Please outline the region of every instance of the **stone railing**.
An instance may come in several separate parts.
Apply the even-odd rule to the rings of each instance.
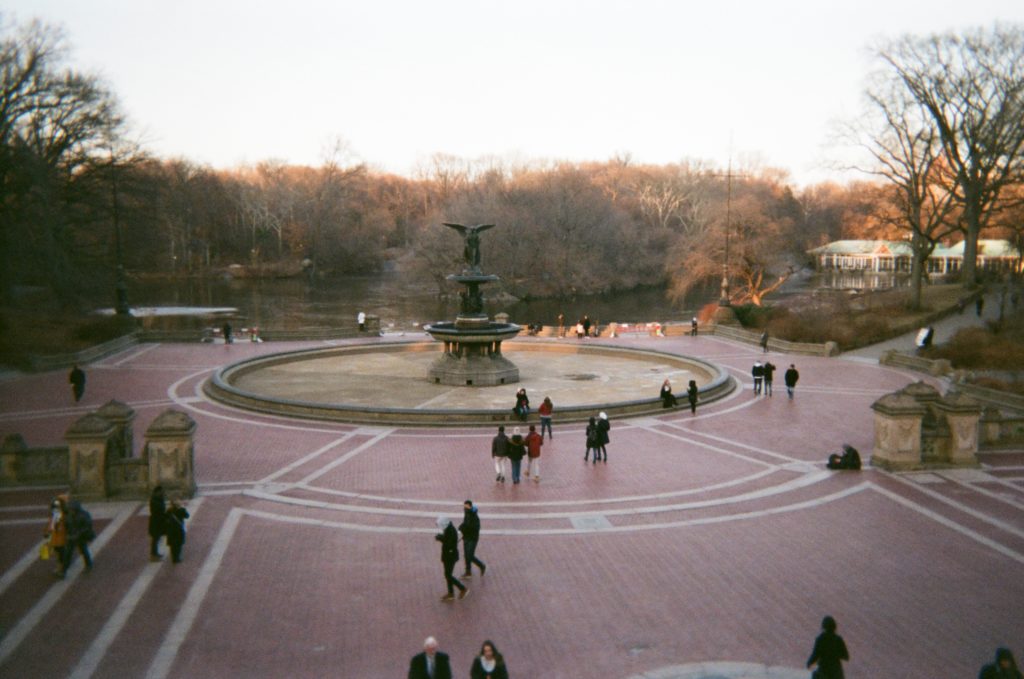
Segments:
[[[942,376],[952,373],[952,367],[950,361],[943,359],[933,360],[915,356],[891,349],[884,352],[879,359],[880,364],[889,366],[906,368],[936,376]]]
[[[67,368],[77,364],[84,364],[104,358],[135,345],[139,342],[138,332],[134,332],[103,343],[89,347],[78,352],[40,356],[31,356],[29,360],[32,371],[39,372]]]
[[[135,412],[120,402],[112,401],[103,407],[76,420],[65,432],[66,445],[41,448],[29,448],[20,434],[8,434],[0,448],[0,487],[18,487],[44,485],[58,485],[68,488],[77,496],[85,498],[124,497],[146,497],[157,484],[168,490],[185,495],[194,494],[193,447],[195,424],[187,414],[171,409],[160,414],[145,431],[145,442],[140,456],[133,457],[131,430]]]
[[[837,343],[829,341],[823,344],[792,342],[772,337],[769,337],[768,350],[786,353],[829,357],[839,355],[839,350]],[[714,326],[713,335],[758,346],[760,347],[761,333],[734,327],[719,324]]]

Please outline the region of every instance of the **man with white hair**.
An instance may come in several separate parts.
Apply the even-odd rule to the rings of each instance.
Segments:
[[[448,654],[438,651],[438,641],[433,637],[428,637],[424,642],[424,651],[414,656],[411,660],[407,679],[453,679]]]

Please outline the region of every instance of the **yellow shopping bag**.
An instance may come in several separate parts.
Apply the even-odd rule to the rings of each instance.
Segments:
[[[43,542],[40,546],[39,551],[39,555],[41,560],[50,560],[50,548],[48,542]]]

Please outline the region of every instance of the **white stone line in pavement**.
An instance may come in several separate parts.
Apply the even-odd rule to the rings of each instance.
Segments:
[[[113,359],[138,350],[139,344],[134,343],[109,355],[103,357],[97,361],[85,364],[91,367],[98,368],[107,367]]]
[[[580,530],[574,527],[541,529],[490,529],[486,531],[488,536],[545,536],[568,535],[589,535],[676,528],[761,518],[771,515],[816,508],[866,490],[872,484],[864,482],[849,488],[827,495],[793,504],[735,514],[679,520],[669,522],[615,526],[598,530],[590,528]],[[277,514],[251,509],[239,510],[245,514],[279,522],[335,528],[364,532],[437,534],[436,526],[421,527],[374,526]],[[580,514],[594,516],[594,512]],[[430,514],[431,519],[436,518],[434,514]]]
[[[23,411],[13,411],[0,414],[0,421],[36,419],[77,414],[87,414],[95,411],[97,406],[78,405],[80,406],[67,406],[48,409]],[[136,409],[161,405],[171,405],[172,401],[165,399],[131,402],[127,404]]]
[[[123,628],[131,614],[135,611],[140,601],[154,580],[163,563],[146,562],[142,572],[122,598],[109,618],[69,675],[67,679],[89,679],[94,673],[114,641]],[[203,502],[202,497],[190,501],[190,520],[194,520]]]
[[[384,439],[392,433],[395,429],[385,429],[375,436],[316,471],[306,476],[297,483],[302,484],[307,484],[324,475],[375,445],[380,441]]]
[[[146,345],[139,350],[115,362],[107,361],[106,364],[115,367],[120,367],[124,364],[139,357],[140,356],[154,350],[160,346],[160,343],[152,343]]]
[[[496,514],[492,512],[486,516],[490,520],[513,520],[570,519],[574,517],[602,514],[606,516],[633,515],[672,512],[723,506],[758,500],[794,491],[820,482],[831,477],[831,472],[820,471],[801,475],[777,485],[728,497],[672,504],[593,511]],[[242,492],[246,496],[290,505],[363,514],[424,518],[436,518],[437,511],[413,510],[334,503],[286,496],[255,489]],[[460,506],[461,500],[452,500],[451,507]]]
[[[230,510],[185,600],[177,614],[146,674],[146,679],[165,679],[169,673],[180,649],[192,627],[205,597],[211,586],[245,510],[236,507]]]
[[[926,508],[903,496],[871,482],[871,489],[901,505],[919,513],[928,518],[946,527],[970,538],[991,549],[1024,565],[1024,554],[1014,550],[930,509]]]
[[[45,517],[35,517],[37,518],[25,519],[20,519],[0,520],[0,526],[8,526],[29,525],[33,524],[44,525],[48,524],[48,519]]]
[[[1024,504],[1013,499],[987,489],[982,486],[981,483],[963,481],[951,476],[943,475],[943,477],[957,485],[971,490],[974,492],[1010,506],[1016,509],[1024,511]],[[1019,487],[1003,479],[994,477],[987,483],[994,483],[1013,490],[1016,492],[1021,490]]]
[[[687,437],[668,432],[656,427],[648,427],[647,430],[655,434],[666,437],[728,456],[740,459],[744,461],[768,467],[775,468],[775,464],[767,462],[723,448],[706,443]],[[685,428],[666,420],[663,425],[679,430],[690,431]]]
[[[1024,531],[1006,522],[991,516],[945,496],[927,487],[916,483],[897,474],[883,472],[902,484],[973,517],[1023,539]]]
[[[0,595],[9,587],[26,571],[39,559],[39,546],[37,541],[36,545],[31,548],[16,562],[4,572],[0,579]]]
[[[809,670],[745,662],[713,661],[663,667],[633,675],[625,679],[808,679]]]
[[[24,639],[45,617],[58,602],[81,572],[81,568],[75,568],[66,578],[55,582],[40,599],[17,623],[0,642],[0,665],[14,652]],[[138,505],[133,503],[122,509],[111,523],[103,529],[98,537],[89,547],[94,557],[100,554],[111,538],[132,515]],[[80,558],[75,565],[81,562]]]
[[[725,444],[748,450],[791,463],[805,463],[805,461],[796,458],[755,446],[748,445],[734,440],[722,437],[705,432],[696,431],[680,425],[674,422],[666,422],[665,424],[694,436],[700,436]]]
[[[311,461],[349,440],[355,434],[355,430],[346,433],[318,449],[287,465],[260,480],[258,483],[262,484],[271,482],[278,478]]]
[[[656,500],[698,494],[744,484],[777,472],[782,468],[774,466],[749,475],[710,485],[652,494],[578,500],[522,501],[494,501],[477,501],[476,506],[485,508],[502,507],[590,506]],[[357,500],[405,505],[429,505],[449,507],[462,501],[450,499],[421,499],[374,495],[306,485],[302,485],[303,489],[319,493],[344,497]]]

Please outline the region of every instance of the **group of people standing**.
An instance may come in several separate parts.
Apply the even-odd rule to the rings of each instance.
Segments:
[[[585,463],[593,451],[592,464],[602,461],[607,464],[607,446],[610,441],[610,422],[606,413],[602,411],[595,417],[590,417],[585,431],[586,443],[586,451],[583,459]]]
[[[522,465],[523,458],[527,458],[526,478],[539,483],[540,479],[540,463],[541,449],[543,445],[543,435],[537,432],[535,425],[529,425],[528,432],[524,438],[519,427],[514,427],[511,438],[506,435],[504,426],[499,426],[496,436],[492,439],[491,454],[496,474],[495,483],[503,483],[507,480],[506,467],[510,467],[513,485],[521,483]],[[547,426],[550,432],[550,418]]]
[[[753,379],[753,389],[755,395],[764,395],[769,397],[773,396],[773,386],[774,374],[777,368],[768,360],[763,365],[760,361],[756,361],[751,372]],[[784,374],[784,380],[789,400],[793,399],[796,386],[799,379],[799,373],[794,364],[791,364]]]
[[[53,573],[56,577],[63,579],[71,565],[76,551],[81,554],[85,565],[84,572],[92,572],[93,562],[88,545],[96,536],[93,525],[91,514],[83,508],[79,501],[71,498],[67,492],[55,497],[50,505],[50,513],[45,534],[46,540],[41,554],[48,559],[51,553],[56,555],[58,564]]]

